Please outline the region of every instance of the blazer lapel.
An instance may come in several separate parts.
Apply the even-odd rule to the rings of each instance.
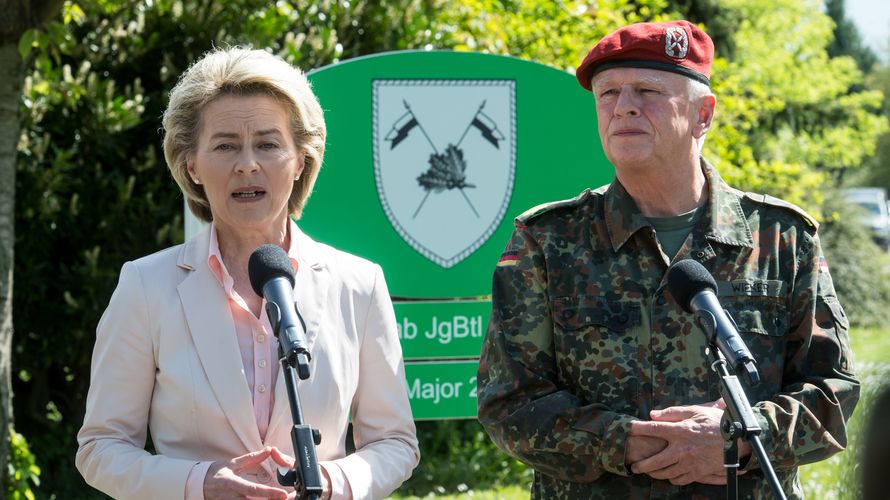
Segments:
[[[193,271],[178,285],[178,291],[190,332],[200,360],[215,396],[228,420],[248,452],[263,448],[253,413],[253,405],[243,369],[241,356],[237,346],[236,335],[230,316],[225,309],[228,305],[225,293],[214,277],[206,262],[209,244],[209,228],[185,245],[180,258],[180,266]]]
[[[297,239],[297,248],[299,265],[295,278],[294,297],[306,325],[306,341],[310,354],[314,356],[313,348],[319,335],[323,335],[327,332],[320,332],[322,318],[328,305],[327,294],[330,283],[330,274],[325,261],[323,247],[300,231],[293,224],[294,234]],[[278,426],[292,427],[293,423],[284,378],[284,369],[279,369],[275,387],[275,398],[267,437],[273,435]],[[310,380],[314,375],[314,358],[310,363]]]

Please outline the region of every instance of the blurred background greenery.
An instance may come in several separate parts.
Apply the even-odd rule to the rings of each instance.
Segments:
[[[850,451],[802,470],[813,498],[856,498],[859,433],[870,399],[890,371],[889,261],[839,190],[856,184],[890,188],[890,136],[888,132],[890,67],[862,43],[854,25],[846,18],[843,0],[393,0],[389,1],[325,0],[260,1],[256,0],[0,0],[0,443],[12,446],[0,455],[6,498],[102,498],[83,483],[73,465],[76,431],[82,421],[95,326],[116,283],[121,263],[183,241],[182,198],[164,166],[159,126],[169,90],[191,61],[213,46],[244,44],[267,48],[306,70],[367,54],[393,50],[466,50],[523,57],[570,72],[599,37],[628,22],[685,18],[703,25],[717,45],[713,82],[718,98],[717,118],[704,152],[730,183],[741,189],[768,193],[799,204],[821,220],[823,242],[840,298],[856,328],[852,333],[865,395],[852,421]],[[423,462],[397,495],[489,498],[526,497],[531,471],[494,448],[476,421],[419,422]]]

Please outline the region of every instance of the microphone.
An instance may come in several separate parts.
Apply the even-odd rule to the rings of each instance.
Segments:
[[[305,324],[293,298],[294,272],[289,257],[278,245],[267,244],[259,247],[251,254],[248,264],[248,273],[251,285],[256,294],[266,299],[266,311],[275,334],[278,339],[281,357],[291,366],[297,368],[300,379],[306,379],[310,376],[308,363],[311,358],[306,345],[305,334]]]
[[[699,262],[691,259],[684,259],[672,265],[667,272],[667,287],[685,312],[694,313],[700,326],[704,329],[710,344],[716,344],[720,351],[737,373],[744,373],[753,386],[760,381],[756,366],[756,362],[738,332],[737,326],[729,314],[721,306],[716,295],[717,285],[713,277]]]

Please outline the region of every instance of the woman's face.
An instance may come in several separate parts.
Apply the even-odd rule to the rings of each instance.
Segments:
[[[276,233],[285,227],[288,214],[288,202],[296,180],[304,169],[303,155],[293,141],[287,112],[275,98],[263,95],[225,96],[212,101],[203,109],[196,153],[188,165],[188,170],[193,179],[204,188],[215,223],[220,230],[244,233]]]

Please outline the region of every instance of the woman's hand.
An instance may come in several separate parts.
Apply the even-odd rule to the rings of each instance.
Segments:
[[[211,464],[204,479],[203,488],[205,499],[242,499],[248,496],[284,500],[288,498],[288,492],[282,488],[278,488],[250,481],[241,477],[242,473],[253,470],[260,470],[259,465],[270,457],[281,466],[289,466],[287,462],[283,462],[283,456],[276,448],[267,447],[262,450],[246,454],[228,461],[218,461]]]
[[[272,457],[275,462],[289,469],[293,469],[295,465],[295,459],[283,453],[276,447],[272,447]],[[330,480],[325,469],[319,465],[321,476],[323,490],[321,496],[321,500],[331,499],[331,485]],[[296,498],[296,492],[292,492],[290,496],[288,496],[288,500],[292,500]]]

